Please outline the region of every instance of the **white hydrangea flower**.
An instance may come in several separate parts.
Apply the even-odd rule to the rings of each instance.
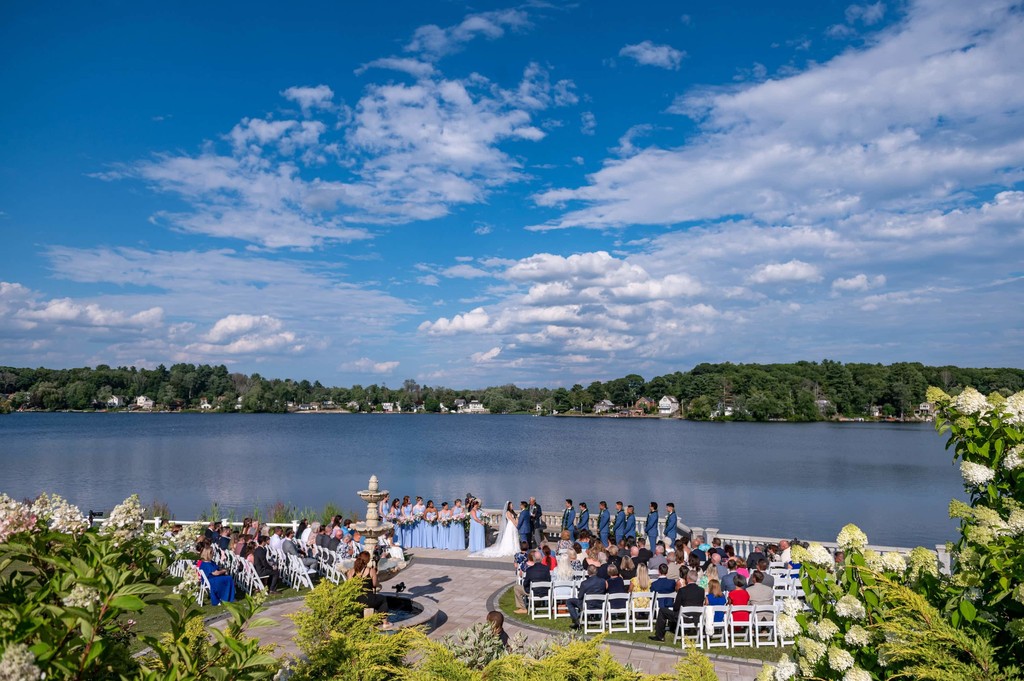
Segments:
[[[8,646],[0,660],[0,678],[4,681],[40,681],[45,677],[40,669],[36,666],[34,654],[23,644],[16,643]]]
[[[99,592],[94,588],[80,584],[76,584],[70,593],[62,601],[65,606],[89,609],[94,605],[98,605],[101,601]]]
[[[777,620],[777,626],[780,636],[785,639],[793,639],[802,633],[802,630],[799,623],[794,617],[784,613],[780,613]]]
[[[872,677],[870,673],[858,667],[853,667],[844,674],[843,681],[872,681]]]
[[[1024,391],[1020,391],[1006,399],[1005,408],[1008,415],[1007,420],[1011,423],[1017,425],[1024,424]]]
[[[797,665],[789,659],[784,657],[779,662],[775,668],[775,681],[788,681],[797,676],[798,670]]]
[[[782,600],[783,612],[793,618],[803,610],[803,605],[799,599],[791,597],[787,597]]]
[[[995,471],[983,465],[967,461],[962,461],[960,466],[961,470],[961,474],[966,484],[976,487],[983,487],[993,480],[995,476]]]
[[[1018,602],[1024,604],[1024,584],[1020,584],[1013,590],[1013,598]]]
[[[823,643],[808,637],[802,637],[797,642],[797,646],[802,656],[806,659],[810,666],[816,665],[822,658],[825,654],[827,649]]]
[[[181,582],[173,588],[173,592],[178,595],[190,598],[196,597],[200,590],[201,586],[201,580],[197,570],[191,565],[186,569]]]
[[[811,543],[807,550],[807,561],[813,565],[830,569],[834,568],[835,560],[831,553],[822,545],[818,543]]]
[[[46,521],[50,529],[60,532],[71,534],[77,534],[88,529],[88,520],[83,515],[79,508],[56,494],[49,496],[43,492],[33,504],[32,509],[39,519]]]
[[[1007,522],[1007,527],[1014,536],[1024,534],[1024,510],[1016,509],[1011,512]]]
[[[868,544],[868,539],[866,535],[860,528],[853,524],[847,524],[841,530],[838,535],[836,540],[839,548],[845,552],[853,550],[861,550]]]
[[[854,663],[854,658],[849,652],[837,647],[833,646],[828,649],[828,663],[830,668],[836,671],[845,671],[853,667]]]
[[[1012,447],[1005,456],[1002,463],[1003,468],[1011,471],[1024,466],[1024,444]]]
[[[846,633],[844,637],[844,641],[848,645],[855,648],[865,646],[870,643],[870,633],[863,626],[854,624]]]
[[[858,620],[866,618],[866,611],[864,605],[854,596],[848,594],[839,599],[835,606],[836,613],[840,616],[849,619],[854,619]]]
[[[5,543],[10,536],[24,532],[29,532],[35,529],[37,518],[30,507],[15,500],[4,494],[0,493],[0,543]]]
[[[985,396],[973,388],[969,387],[963,390],[958,396],[954,398],[952,404],[959,411],[964,414],[970,415],[987,413],[991,408]]]
[[[906,571],[907,563],[902,555],[894,551],[882,553],[881,559],[884,571],[889,572],[893,572],[902,574]]]
[[[876,572],[881,572],[885,570],[885,566],[880,553],[874,550],[868,549],[863,552],[863,554],[866,564],[869,569]]]
[[[104,533],[113,535],[115,539],[115,544],[120,544],[136,538],[143,534],[143,522],[144,518],[143,511],[138,495],[134,494],[115,507],[105,521],[101,529]]]
[[[830,620],[826,619],[819,622],[813,623],[808,626],[808,631],[810,635],[821,641],[830,641],[839,631],[838,626]]]

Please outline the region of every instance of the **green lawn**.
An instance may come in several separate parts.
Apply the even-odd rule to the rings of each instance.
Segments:
[[[543,619],[531,620],[528,614],[515,614],[514,592],[510,588],[499,598],[499,608],[507,618],[523,623],[548,629],[555,633],[565,633],[570,631],[571,621],[568,617],[553,619]],[[776,662],[789,648],[763,647],[759,648],[749,647],[739,647],[735,648],[716,648],[704,651],[709,654],[738,658]],[[654,633],[643,631],[627,633],[618,632],[604,635],[608,640],[648,644],[680,651],[679,645],[672,643],[672,634],[667,635],[665,642],[652,641],[648,637]]]

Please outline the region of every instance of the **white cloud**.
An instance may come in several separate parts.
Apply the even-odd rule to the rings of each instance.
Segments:
[[[440,280],[437,275],[431,274],[427,274],[416,278],[417,282],[423,285],[430,286],[439,286]]]
[[[502,37],[507,29],[521,29],[529,26],[528,16],[523,10],[507,9],[467,15],[459,24],[444,28],[431,24],[417,28],[410,43],[406,47],[407,51],[420,53],[426,59],[434,61],[446,55],[460,50],[464,44],[479,36],[493,40]]]
[[[222,342],[227,339],[253,331],[270,332],[278,331],[282,326],[281,321],[268,315],[232,314],[218,320],[205,336],[206,340],[215,343]]]
[[[430,63],[411,58],[388,57],[386,58],[380,58],[367,63],[355,70],[356,75],[361,75],[370,69],[377,68],[381,69],[394,70],[406,73],[417,78],[428,78],[436,73],[434,66]]]
[[[450,319],[442,317],[433,322],[425,321],[419,325],[419,330],[434,335],[451,335],[459,333],[476,331],[485,328],[490,318],[484,309],[478,307],[464,314],[456,315]]]
[[[492,233],[493,229],[490,225],[478,225],[474,230],[474,234],[482,236]]]
[[[400,361],[376,361],[366,357],[363,357],[356,360],[342,364],[340,368],[343,370],[361,373],[382,374],[390,374],[400,365]]]
[[[667,45],[658,45],[648,39],[640,43],[627,45],[620,50],[619,55],[633,59],[641,65],[649,65],[671,70],[678,70],[686,53]]]
[[[488,362],[496,358],[501,353],[502,347],[494,347],[486,351],[474,353],[471,356],[471,360],[475,363],[483,363]]]
[[[585,135],[594,135],[596,130],[596,118],[593,112],[587,111],[581,112],[581,123],[580,132]]]
[[[822,280],[822,275],[817,267],[808,263],[794,259],[784,263],[767,263],[756,268],[747,278],[750,283],[761,284],[795,282],[816,282]]]
[[[42,324],[54,326],[92,327],[129,329],[153,329],[163,325],[164,309],[155,306],[134,313],[66,298],[53,299],[46,301],[37,301],[38,296],[19,284],[0,283],[0,300],[6,309],[0,308],[0,313],[13,312],[13,318],[27,322],[31,325]]]
[[[449,278],[455,278],[472,279],[492,276],[489,272],[472,266],[467,264],[460,264],[446,268],[441,271],[442,276]]]
[[[334,93],[329,86],[321,84],[316,86],[292,86],[281,92],[283,97],[298,104],[304,113],[308,115],[314,109],[330,109],[334,106],[333,101]]]
[[[846,278],[837,278],[832,283],[833,290],[840,291],[858,292],[880,287],[886,283],[886,278],[883,274],[870,277],[862,272],[852,277]]]

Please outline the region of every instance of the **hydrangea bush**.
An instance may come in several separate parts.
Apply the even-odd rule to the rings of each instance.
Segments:
[[[787,599],[777,621],[781,636],[796,639],[793,654],[762,670],[760,681],[781,681],[804,678],[864,681],[897,677],[940,679],[1020,679],[1017,661],[1024,658],[1024,542],[1024,392],[1005,398],[996,394],[987,398],[970,387],[954,397],[932,387],[926,398],[937,406],[936,428],[949,436],[948,445],[960,467],[969,503],[953,500],[949,515],[960,520],[960,539],[949,546],[953,561],[953,575],[940,575],[936,554],[923,547],[914,548],[907,559],[895,552],[880,554],[867,548],[868,538],[857,526],[846,525],[836,538],[845,560],[838,566],[823,547],[812,544],[807,550],[794,547],[793,560],[801,563],[801,577],[806,603]]]

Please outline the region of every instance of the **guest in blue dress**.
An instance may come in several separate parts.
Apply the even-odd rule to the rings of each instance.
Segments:
[[[403,499],[401,510],[401,540],[403,548],[408,549],[413,546],[412,526],[410,522],[412,518],[412,506],[409,495],[406,495]]]
[[[451,550],[452,526],[451,522],[452,516],[452,512],[449,508],[448,502],[443,502],[439,514],[438,541],[436,548],[447,550]]]
[[[465,515],[465,510],[460,499],[455,499],[452,514],[453,522],[451,526],[450,550],[457,551],[465,550],[466,546]]]
[[[480,503],[478,500],[473,502],[473,506],[470,512],[469,553],[481,551],[486,548],[485,529],[481,514]]]
[[[441,548],[438,544],[438,526],[437,521],[438,515],[437,510],[432,500],[428,500],[424,513],[424,547],[432,549],[437,548]]]
[[[413,526],[413,535],[412,542],[415,547],[425,547],[425,523],[423,519],[423,515],[425,511],[425,507],[422,496],[416,496],[416,503],[413,507],[412,511],[415,522]]]
[[[235,589],[234,578],[225,570],[218,568],[212,560],[212,549],[207,545],[201,553],[201,559],[197,562],[197,566],[206,576],[210,584],[210,604],[215,606],[223,602],[233,602],[235,598]]]

